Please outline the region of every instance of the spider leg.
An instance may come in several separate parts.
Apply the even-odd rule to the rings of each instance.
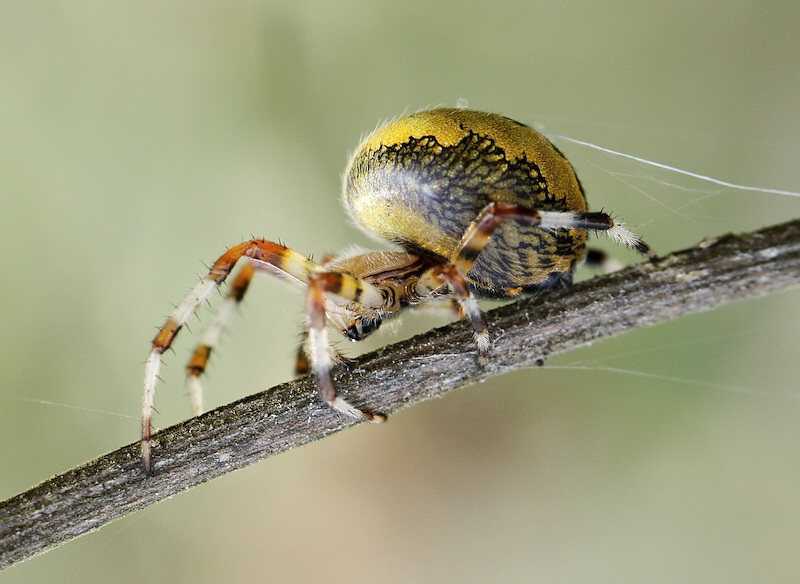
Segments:
[[[605,251],[594,248],[587,248],[584,260],[584,265],[591,269],[596,270],[604,274],[608,274],[622,269],[623,264],[614,258],[608,255]]]
[[[203,412],[201,376],[205,373],[210,355],[233,317],[246,292],[255,273],[259,271],[295,281],[304,286],[306,274],[302,272],[294,275],[286,273],[272,265],[252,259],[240,269],[230,286],[224,300],[215,313],[210,323],[202,334],[186,367],[186,385],[190,398],[193,414],[198,416]],[[310,371],[302,344],[298,350],[295,375],[300,376]]]
[[[514,221],[522,225],[554,230],[559,229],[576,229],[604,231],[617,242],[632,248],[653,260],[656,256],[640,238],[620,224],[615,222],[608,214],[601,212],[566,212],[534,210],[512,204],[492,202],[485,207],[467,229],[451,259],[462,274],[466,274],[474,263],[478,255],[502,221]]]
[[[311,372],[311,365],[306,349],[308,342],[308,329],[303,329],[301,336],[301,340],[296,352],[295,371],[295,377],[300,377]]]
[[[376,309],[381,307],[384,301],[380,292],[372,285],[358,278],[340,272],[316,272],[309,274],[305,302],[305,307],[307,322],[307,353],[318,384],[321,399],[334,409],[348,416],[379,423],[387,419],[383,415],[362,411],[338,396],[332,375],[333,361],[331,347],[329,343],[326,325],[326,293],[335,295],[355,305],[359,304]]]
[[[470,321],[474,331],[475,341],[478,348],[480,365],[486,365],[488,358],[488,351],[490,344],[486,319],[475,298],[470,292],[464,274],[467,272],[460,272],[456,264],[452,262],[433,268],[433,274],[440,282],[448,285],[456,297],[460,311],[460,316],[465,317]]]
[[[202,386],[199,377],[205,372],[212,350],[216,347],[223,332],[230,322],[245,294],[256,271],[256,264],[250,260],[238,272],[230,286],[224,300],[215,313],[210,323],[201,335],[190,360],[186,367],[186,385],[189,394],[194,415],[199,415],[203,412],[202,395]]]
[[[458,300],[465,317],[469,319],[475,332],[476,343],[478,347],[480,364],[486,364],[489,345],[488,331],[484,315],[467,287],[465,277],[500,224],[505,221],[514,221],[525,226],[539,227],[545,229],[577,229],[606,231],[614,240],[628,246],[653,259],[655,255],[644,242],[605,213],[540,211],[530,209],[518,205],[493,202],[486,206],[466,230],[459,245],[452,254],[450,262],[437,267],[432,270],[434,276],[448,285]]]
[[[285,276],[291,280],[304,282],[312,271],[318,268],[317,264],[285,246],[259,239],[252,239],[231,248],[218,258],[206,275],[177,307],[153,340],[150,352],[146,362],[142,408],[142,458],[145,472],[151,474],[151,421],[155,392],[161,364],[161,356],[171,345],[175,337],[186,322],[228,276],[239,259],[243,257],[250,258],[255,269],[262,269]],[[223,313],[216,325],[212,323],[210,337],[218,336],[226,321],[226,317]],[[223,311],[232,310],[236,303],[235,299]],[[249,279],[245,271],[238,285]]]

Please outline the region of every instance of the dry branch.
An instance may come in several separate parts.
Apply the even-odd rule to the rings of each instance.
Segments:
[[[800,283],[800,219],[750,234],[717,238],[649,264],[636,265],[607,276],[586,281],[567,290],[540,295],[491,311],[487,316],[494,343],[489,364],[483,368],[477,367],[471,330],[465,323],[456,323],[360,357],[336,378],[339,389],[350,402],[386,414],[488,377],[533,364],[542,359],[635,328],[647,326],[742,299],[759,296]],[[359,423],[343,417],[317,400],[315,384],[308,376],[243,399],[161,431],[153,436],[154,477],[146,478],[141,465],[138,441],[51,479],[0,504],[0,568],[4,568],[195,485]]]

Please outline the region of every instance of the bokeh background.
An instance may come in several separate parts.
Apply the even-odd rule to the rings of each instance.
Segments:
[[[795,1],[432,2],[428,1],[33,2],[7,0],[0,4],[0,323],[0,497],[5,498],[72,467],[137,439],[142,364],[155,329],[219,252],[251,235],[270,237],[317,256],[356,244],[377,245],[350,225],[338,201],[340,177],[348,153],[381,118],[466,98],[471,107],[499,112],[547,130],[728,181],[800,191],[800,5]],[[404,411],[379,428],[362,426],[205,484],[6,571],[3,582],[761,582],[800,581],[800,389],[798,289],[624,335]],[[660,253],[688,247],[707,236],[756,228],[800,215],[800,198],[715,187],[553,138],[577,167],[592,206],[620,215]],[[302,299],[285,285],[262,278],[256,284],[214,360],[206,386],[209,408],[290,378]],[[189,415],[181,375],[193,338],[184,334],[167,360],[155,424],[163,428]],[[408,317],[401,336],[428,325],[429,317]],[[637,258],[598,240],[624,262]]]

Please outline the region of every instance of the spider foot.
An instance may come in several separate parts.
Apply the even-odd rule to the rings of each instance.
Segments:
[[[364,420],[375,423],[385,422],[388,417],[382,414],[366,412],[354,406],[342,398],[337,396],[331,402],[327,402],[333,409],[350,417]]]

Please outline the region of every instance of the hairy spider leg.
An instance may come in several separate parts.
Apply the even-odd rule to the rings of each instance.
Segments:
[[[352,417],[380,423],[386,419],[384,415],[362,411],[338,396],[332,375],[334,361],[326,326],[325,294],[333,294],[353,304],[375,309],[381,309],[385,303],[383,296],[376,287],[362,279],[344,273],[319,271],[309,274],[305,300],[305,310],[307,321],[306,338],[306,351],[318,384],[321,399],[335,410]]]
[[[186,367],[186,385],[190,398],[193,415],[200,415],[203,411],[201,376],[205,373],[210,355],[219,342],[222,334],[228,326],[244,296],[256,272],[264,272],[305,287],[308,270],[321,267],[308,260],[293,263],[301,268],[301,273],[291,274],[277,267],[262,261],[250,260],[237,273],[226,295],[209,324],[202,334]],[[294,374],[298,377],[310,372],[310,366],[305,358],[304,342],[307,335],[304,331],[303,341],[298,348],[298,356]]]
[[[211,354],[236,311],[244,296],[256,271],[256,262],[248,261],[238,272],[230,286],[224,300],[216,311],[211,321],[202,334],[186,367],[186,385],[190,397],[193,415],[200,415],[203,410],[201,377],[205,371]]]
[[[308,329],[304,327],[300,337],[300,342],[297,348],[296,355],[294,372],[296,377],[300,377],[311,372],[311,365],[306,350],[308,343]]]
[[[208,273],[192,290],[189,294],[177,307],[153,340],[151,350],[146,362],[142,408],[142,458],[145,470],[149,475],[151,471],[151,420],[155,394],[161,363],[161,356],[171,345],[175,337],[186,322],[228,276],[239,259],[246,257],[257,261],[248,263],[255,269],[266,266],[274,273],[284,274],[287,278],[305,282],[309,273],[320,267],[304,256],[282,245],[261,239],[252,239],[229,249],[213,264]],[[217,324],[212,324],[208,339],[215,341],[225,324],[227,315],[237,303],[233,298],[221,314]],[[234,286],[245,284],[253,275],[246,272],[234,282]],[[246,285],[240,291],[243,296]],[[209,344],[208,353],[214,343]]]
[[[224,300],[215,313],[212,320],[202,334],[186,367],[186,383],[193,414],[198,416],[204,411],[200,378],[205,373],[210,356],[239,306],[256,272],[262,272],[279,277],[305,288],[307,274],[310,269],[318,269],[331,260],[331,256],[324,256],[317,265],[306,259],[301,273],[290,274],[279,267],[261,261],[251,260],[238,272],[230,286]],[[312,371],[305,350],[307,332],[304,328],[297,350],[295,376],[300,377]]]
[[[601,212],[568,212],[532,210],[518,205],[494,202],[488,204],[466,230],[459,245],[454,252],[451,260],[462,274],[466,274],[475,262],[480,252],[488,242],[494,232],[503,221],[511,220],[525,226],[538,227],[542,229],[555,230],[579,229],[583,230],[604,231],[615,241],[632,248],[653,260],[656,256],[643,241],[621,224],[614,221],[608,214]]]
[[[620,224],[615,222],[608,214],[600,212],[573,212],[539,211],[513,204],[490,202],[466,230],[459,245],[452,254],[449,264],[433,268],[440,280],[447,283],[456,297],[465,316],[472,324],[479,353],[479,362],[485,365],[490,342],[485,318],[476,301],[467,288],[465,277],[500,224],[505,221],[514,221],[521,225],[553,230],[558,229],[576,229],[606,231],[612,239],[636,250],[652,259],[656,256],[643,241]]]
[[[468,319],[473,329],[479,356],[479,364],[483,366],[488,362],[488,351],[490,344],[486,319],[475,298],[470,291],[465,276],[466,272],[460,272],[458,266],[452,262],[448,262],[430,269],[431,274],[439,283],[447,285],[454,295],[457,302],[459,317]]]

